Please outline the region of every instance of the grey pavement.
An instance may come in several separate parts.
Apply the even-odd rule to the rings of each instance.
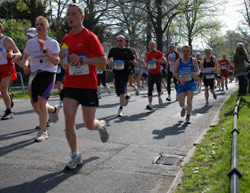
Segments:
[[[14,119],[4,121],[0,121],[0,193],[43,193],[47,192],[60,193],[138,193],[163,193],[167,192],[181,168],[181,162],[192,148],[194,142],[210,125],[213,119],[217,114],[221,106],[238,85],[231,83],[227,92],[217,92],[219,98],[215,101],[210,94],[210,106],[206,108],[203,91],[199,94],[195,94],[193,102],[193,112],[191,116],[191,125],[184,124],[184,118],[180,117],[180,108],[177,101],[167,102],[165,89],[162,98],[165,104],[159,105],[156,95],[153,100],[154,111],[146,111],[147,99],[147,88],[142,90],[140,96],[136,96],[130,87],[129,91],[131,98],[129,104],[124,109],[124,117],[118,118],[119,99],[113,91],[111,95],[103,93],[96,115],[98,119],[103,119],[107,121],[110,138],[106,144],[101,143],[98,132],[87,130],[83,125],[81,108],[79,106],[76,122],[76,126],[78,134],[80,151],[85,163],[75,171],[64,171],[64,166],[70,159],[69,155],[70,151],[64,133],[64,117],[63,110],[59,111],[60,121],[49,128],[49,139],[42,143],[35,143],[34,139],[37,133],[38,118],[32,109],[29,100],[15,100],[14,113]],[[152,163],[159,155],[179,157],[179,162],[171,165],[165,165]],[[58,104],[59,97],[51,97],[48,102],[53,105]],[[5,111],[3,101],[0,101],[0,111]],[[175,99],[175,91],[172,90],[172,100]]]

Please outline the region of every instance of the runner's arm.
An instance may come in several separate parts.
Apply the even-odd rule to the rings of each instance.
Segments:
[[[54,54],[51,54],[47,52],[48,53],[44,53],[45,57],[47,58],[49,62],[56,66],[57,65],[58,65],[60,61],[59,54],[58,53]]]
[[[199,77],[199,75],[200,71],[199,73],[198,63],[196,59],[193,59],[193,64],[195,72],[192,73],[192,77],[197,81]]]
[[[215,65],[214,71],[216,74],[216,70],[219,65],[218,62],[217,58],[214,56],[213,55],[212,59]]]
[[[14,59],[14,62],[20,66],[21,67],[25,69],[29,68],[28,67],[29,61],[29,55],[24,52],[21,62],[20,59],[19,57],[18,57]]]
[[[18,48],[17,47],[15,43],[11,38],[7,37],[6,40],[5,44],[8,51],[9,50],[13,50],[13,54],[12,52],[8,52],[8,57],[11,58],[14,56],[21,57],[22,55]]]

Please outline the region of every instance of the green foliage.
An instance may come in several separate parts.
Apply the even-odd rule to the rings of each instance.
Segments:
[[[220,115],[220,121],[218,125],[210,129],[201,144],[197,146],[197,149],[195,154],[189,163],[185,164],[184,169],[184,182],[177,188],[176,193],[190,192],[199,193],[201,192],[212,193],[216,192],[225,193],[229,192],[230,186],[227,174],[230,170],[232,136],[231,132],[233,128],[233,111],[237,98],[236,93],[234,93],[224,105],[221,110]],[[249,192],[250,188],[250,168],[249,170],[250,155],[249,144],[250,136],[249,132],[250,124],[249,120],[250,116],[250,93],[245,98],[244,96],[240,105],[240,110],[238,122],[238,128],[240,131],[238,142],[239,171],[243,174],[243,178],[239,179],[240,191],[238,192]]]
[[[31,26],[30,22],[27,20],[20,20],[12,19],[6,20],[0,19],[0,22],[3,23],[4,27],[4,31],[3,33],[7,36],[11,37],[13,39],[20,51],[23,50],[26,44],[27,40],[26,33],[28,28],[32,27]]]

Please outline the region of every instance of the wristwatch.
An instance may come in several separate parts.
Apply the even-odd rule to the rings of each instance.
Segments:
[[[80,64],[84,64],[83,58],[81,56],[79,60]]]
[[[47,49],[44,49],[43,52],[45,55],[47,53]]]

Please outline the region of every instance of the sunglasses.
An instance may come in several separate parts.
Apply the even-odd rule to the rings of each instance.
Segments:
[[[123,40],[117,40],[117,42],[123,42]]]
[[[191,52],[188,50],[184,50],[181,52],[186,53]]]

